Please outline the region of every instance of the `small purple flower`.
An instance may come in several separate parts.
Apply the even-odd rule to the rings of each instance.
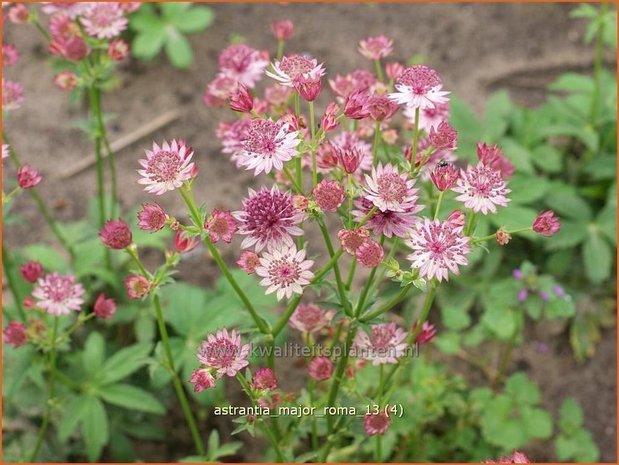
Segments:
[[[518,279],[516,280],[520,280],[523,278],[523,274],[521,270],[519,269],[514,269],[512,273],[513,278]]]
[[[561,286],[557,285],[553,287],[553,291],[556,296],[561,297],[565,297],[566,295],[565,291]]]
[[[545,302],[549,300],[549,294],[545,291],[541,291],[539,294],[541,300]]]
[[[518,298],[519,302],[523,303],[526,300],[528,296],[528,290],[526,289],[521,289],[518,293]]]

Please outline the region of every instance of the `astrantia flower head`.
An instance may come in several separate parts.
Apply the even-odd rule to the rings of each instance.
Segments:
[[[436,128],[432,127],[429,136],[429,141],[432,146],[433,147],[440,150],[455,150],[457,143],[457,132],[448,122],[442,121]]]
[[[459,176],[459,170],[453,165],[444,161],[438,163],[436,168],[430,172],[430,178],[437,189],[442,192],[451,188],[454,186]]]
[[[394,166],[390,164],[384,166],[379,163],[377,167],[372,169],[372,175],[365,175],[366,185],[365,189],[366,193],[365,198],[371,201],[380,211],[388,211],[403,212],[415,207],[418,199],[417,189],[413,188],[415,181],[414,179],[408,179],[408,174],[404,173],[400,174]]]
[[[320,78],[326,73],[323,65],[318,63],[316,59],[301,55],[290,55],[282,58],[281,61],[275,60],[272,64],[272,71],[267,70],[266,75],[276,80],[282,85],[289,87],[294,87],[294,83],[295,79],[302,77],[315,80]]]
[[[282,170],[284,163],[298,155],[297,147],[300,142],[298,131],[289,131],[289,126],[281,122],[275,122],[269,119],[256,118],[252,120],[241,142],[243,149],[239,154],[239,164],[249,170],[253,168],[255,176],[262,172],[270,173],[272,169]]]
[[[460,210],[455,210],[448,216],[447,220],[454,228],[458,228],[462,229],[465,226],[466,222],[466,215]]]
[[[33,284],[40,278],[43,272],[43,268],[40,262],[36,261],[30,261],[20,265],[20,272],[23,278],[28,282]]]
[[[127,28],[128,20],[124,15],[123,10],[118,2],[90,2],[88,10],[79,18],[86,32],[91,36],[101,39],[109,39],[117,36]]]
[[[174,241],[174,245],[176,252],[181,253],[187,253],[191,251],[197,247],[200,243],[199,237],[193,237],[181,230],[177,230],[175,234]]]
[[[106,298],[102,292],[96,300],[94,306],[93,311],[96,316],[102,319],[110,319],[115,313],[117,309],[116,301],[112,298]]]
[[[37,301],[36,305],[50,314],[57,316],[69,314],[72,311],[79,311],[84,301],[82,297],[85,291],[81,284],[75,282],[75,277],[71,275],[61,275],[56,273],[52,273],[39,279],[32,295]]]
[[[515,170],[514,166],[505,155],[498,145],[491,145],[484,143],[477,143],[477,155],[480,162],[493,169],[500,172],[502,177],[506,179],[512,176]]]
[[[553,235],[559,232],[561,226],[559,218],[555,214],[552,210],[547,210],[540,213],[536,218],[534,222],[532,227],[533,231],[548,237]]]
[[[263,278],[259,284],[267,288],[266,295],[275,292],[279,301],[284,297],[291,298],[293,293],[302,294],[305,286],[309,284],[314,276],[310,269],[314,262],[305,258],[306,253],[304,249],[297,251],[296,245],[284,245],[277,247],[270,247],[268,251],[263,253],[263,255],[260,259],[260,264],[255,270],[257,275]]]
[[[24,189],[28,189],[32,188],[36,186],[42,181],[42,177],[37,170],[31,167],[27,164],[24,164],[18,169],[17,174],[17,181],[20,188]]]
[[[430,342],[435,336],[437,332],[435,326],[426,321],[422,324],[422,328],[418,334],[416,338],[416,343],[422,345]],[[418,323],[417,321],[413,326],[412,331],[416,330]]]
[[[20,54],[17,48],[12,44],[2,44],[2,62],[3,66],[11,66],[16,64],[19,60]]]
[[[259,192],[249,189],[249,197],[243,200],[243,210],[233,212],[233,216],[240,222],[239,234],[246,236],[241,245],[244,249],[255,245],[257,253],[267,246],[289,245],[293,244],[292,236],[302,235],[303,231],[297,226],[303,220],[303,214],[294,207],[292,196],[289,192],[282,192],[274,185],[270,190],[264,186]]]
[[[260,263],[260,259],[259,255],[252,251],[244,250],[241,254],[236,263],[239,267],[241,269],[245,271],[249,274],[254,273],[256,268]]]
[[[462,170],[461,175],[458,180],[456,186],[452,190],[461,194],[454,199],[464,203],[465,207],[473,209],[476,213],[480,212],[485,215],[489,212],[496,213],[497,211],[496,206],[506,206],[510,200],[505,196],[512,190],[506,188],[506,184],[501,176],[500,172],[489,167],[480,162],[476,167],[470,166],[466,171]]]
[[[168,219],[168,216],[160,205],[155,203],[149,204],[144,203],[141,210],[138,213],[138,226],[141,230],[148,231],[152,233],[161,230],[165,225]]]
[[[246,138],[247,130],[248,132],[252,119],[244,118],[231,123],[220,122],[216,131],[216,135],[220,141],[223,147],[221,152],[231,155],[231,160],[235,163],[237,167],[241,167],[240,162],[240,155],[244,149],[242,141]]]
[[[193,176],[195,166],[191,159],[193,155],[193,150],[182,141],[172,140],[171,144],[164,140],[160,146],[153,142],[153,150],[146,150],[146,159],[138,160],[143,169],[137,171],[142,176],[138,181],[138,183],[145,185],[145,190],[150,193],[161,195],[168,191],[174,190],[182,186],[184,182],[190,180]]]
[[[108,56],[115,61],[122,61],[128,57],[130,52],[129,45],[127,42],[121,39],[117,39],[110,42],[107,51]]]
[[[503,464],[526,463],[530,463],[530,461],[526,455],[522,452],[514,451],[511,456],[501,457],[497,460],[486,460],[482,463],[497,464]]]
[[[61,14],[71,19],[74,19],[81,15],[87,13],[91,6],[88,2],[70,1],[65,2],[44,2],[42,9],[43,12],[49,15]]]
[[[416,205],[403,212],[396,212],[391,210],[381,211],[377,209],[367,222],[366,227],[370,229],[374,234],[379,236],[384,235],[390,238],[394,236],[403,238],[408,237],[411,228],[418,219],[416,213],[423,209],[423,206]],[[354,204],[356,208],[353,212],[353,216],[357,221],[361,221],[367,216],[374,206],[372,202],[365,198],[359,198]]]
[[[419,276],[428,279],[436,278],[438,281],[447,280],[449,271],[457,275],[459,274],[459,266],[469,264],[466,256],[470,251],[470,239],[462,234],[461,228],[455,226],[448,221],[442,222],[425,218],[418,222],[412,231],[410,239],[406,243],[414,252],[407,257],[411,262],[411,266],[419,270]]]
[[[385,73],[387,77],[390,81],[394,81],[404,72],[405,68],[401,63],[395,62],[390,62],[385,65]]]
[[[229,333],[227,329],[223,329],[214,334],[209,334],[198,349],[197,356],[198,360],[205,366],[216,370],[217,374],[220,376],[226,375],[231,377],[247,366],[249,363],[247,359],[249,354],[250,344],[241,345],[241,336],[234,329]]]
[[[329,325],[335,313],[336,312],[331,310],[327,311],[315,304],[300,304],[297,308],[289,320],[289,326],[299,331],[307,333],[312,333],[317,332]]]
[[[421,110],[428,108],[434,108],[435,105],[444,103],[448,101],[447,95],[450,93],[442,90],[442,81],[437,72],[433,69],[423,65],[415,65],[404,70],[395,83],[395,88],[397,92],[390,94],[390,98],[397,103],[406,105],[413,108],[418,108]]]
[[[312,192],[315,201],[322,211],[329,212],[335,212],[341,206],[345,199],[345,194],[344,189],[340,184],[340,183],[334,180],[323,180],[315,186]]]
[[[360,264],[366,267],[377,267],[381,263],[384,256],[384,251],[382,246],[377,242],[373,240],[367,239],[362,245],[358,247],[355,254]]]
[[[18,82],[3,79],[2,80],[2,111],[13,111],[19,109],[22,105],[24,100],[23,91],[23,86]]]
[[[338,239],[340,240],[341,248],[351,255],[356,256],[357,249],[367,241],[369,237],[369,233],[368,229],[362,227],[360,228],[351,230],[347,229],[342,229],[338,231]]]
[[[375,121],[383,121],[392,117],[397,111],[399,107],[385,95],[374,95],[369,98],[365,104],[365,108],[371,118]]]
[[[313,358],[309,364],[308,370],[309,372],[309,376],[315,381],[319,381],[328,380],[333,375],[334,369],[334,363],[328,358],[322,356]]]
[[[17,348],[25,344],[28,340],[28,336],[26,332],[26,328],[24,324],[20,322],[14,321],[10,321],[3,331],[4,342],[12,347]]]
[[[239,83],[236,78],[220,73],[214,80],[207,84],[207,87],[203,95],[202,100],[205,105],[212,107],[220,107],[224,106],[238,89]]]
[[[189,381],[190,383],[194,384],[194,392],[198,393],[204,390],[215,387],[215,379],[211,373],[210,370],[201,368],[203,369],[194,370]]]
[[[271,24],[271,30],[276,39],[285,41],[290,39],[294,32],[294,24],[289,20],[281,20],[275,22]]]
[[[391,421],[390,417],[383,411],[376,414],[371,413],[365,414],[364,421],[364,430],[368,436],[383,435],[388,429],[390,425]]]
[[[122,218],[117,220],[110,220],[104,225],[99,234],[100,239],[106,247],[113,249],[123,249],[129,246],[132,241],[132,234],[129,226]]]
[[[370,115],[368,105],[371,95],[367,89],[358,89],[350,93],[346,100],[344,107],[344,113],[348,118],[356,120],[361,120],[369,117]]]
[[[377,60],[389,56],[393,50],[393,41],[384,35],[373,37],[369,37],[360,41],[358,49],[362,56],[370,60]]]
[[[231,94],[230,98],[229,105],[232,110],[237,111],[243,113],[247,113],[251,112],[254,106],[254,99],[252,94],[247,87],[242,84],[239,84],[235,91]]]
[[[437,127],[441,122],[449,120],[450,110],[449,103],[447,102],[434,104],[434,107],[428,107],[420,110],[419,117],[419,129],[423,130],[427,133],[430,133],[432,127]],[[414,124],[415,114],[415,108],[407,107],[404,111],[404,116],[408,119],[411,124]]]
[[[360,358],[371,361],[373,365],[388,364],[395,364],[399,358],[405,355],[406,350],[408,346],[405,341],[406,337],[406,332],[393,323],[371,325],[370,335],[361,329],[354,338],[355,351],[355,355]]]
[[[70,71],[64,71],[59,73],[54,76],[54,84],[59,88],[63,90],[71,90],[76,87],[78,83],[78,79],[76,74]]]
[[[261,368],[253,374],[253,378],[250,385],[253,389],[262,391],[263,390],[274,390],[278,387],[276,378],[274,373],[272,369],[268,368]]]
[[[330,144],[333,149],[335,154],[340,161],[345,160],[342,156],[343,152],[350,156],[355,151],[354,157],[359,157],[359,164],[356,173],[360,173],[362,171],[369,171],[372,167],[372,156],[371,145],[363,140],[354,132],[349,132],[345,131],[340,133],[332,139]]]
[[[221,74],[233,79],[249,88],[254,88],[256,84],[262,77],[263,73],[269,62],[268,55],[244,44],[234,44],[225,48],[220,54],[218,63]]]
[[[504,246],[508,244],[512,237],[509,233],[509,232],[501,228],[496,232],[495,237],[496,241],[499,245]]]
[[[298,92],[302,99],[308,102],[312,102],[316,100],[320,94],[322,87],[322,82],[320,77],[314,78],[309,77],[299,76],[293,82],[294,89]]]
[[[151,286],[149,281],[143,276],[139,275],[131,275],[125,279],[123,283],[127,291],[127,293],[130,299],[141,299],[145,297],[150,291]]]
[[[14,24],[24,24],[28,22],[30,18],[30,13],[28,9],[23,3],[18,3],[12,6],[11,6],[8,12],[8,17],[10,21]]]
[[[340,124],[337,118],[337,114],[339,113],[339,106],[335,102],[331,102],[327,107],[324,115],[321,120],[321,128],[326,132],[331,131],[337,128]]]
[[[229,211],[221,211],[215,208],[204,226],[212,242],[217,243],[220,239],[227,243],[231,243],[233,236],[237,230],[236,222]]]

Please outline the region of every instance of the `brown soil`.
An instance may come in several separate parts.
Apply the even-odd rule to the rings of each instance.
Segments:
[[[165,111],[178,108],[182,113],[180,120],[117,154],[123,206],[127,209],[148,198],[136,182],[136,161],[153,139],[181,137],[193,144],[201,171],[196,194],[199,199],[208,199],[210,207],[235,209],[254,181],[250,172],[237,171],[222,153],[214,134],[218,118],[230,118],[229,113],[205,108],[200,99],[206,82],[214,77],[217,56],[234,32],[242,34],[253,47],[274,48],[268,31],[271,20],[291,18],[299,31],[289,45],[289,50],[306,51],[324,61],[330,76],[368,65],[355,51],[358,40],[368,35],[387,34],[395,40],[396,59],[404,60],[419,54],[444,77],[445,86],[481,112],[488,95],[499,86],[509,88],[514,99],[523,104],[536,104],[544,97],[543,84],[557,74],[572,69],[588,69],[594,53],[582,45],[583,24],[569,18],[570,4],[337,4],[329,5],[213,4],[218,20],[206,33],[192,38],[197,63],[188,73],[173,69],[163,58],[147,64],[133,62],[122,69],[122,86],[104,97],[104,112],[117,115],[110,124],[111,141],[131,132]],[[6,74],[25,84],[26,105],[12,116],[5,127],[22,159],[36,165],[47,177],[40,189],[61,220],[73,220],[86,216],[87,201],[95,192],[93,169],[65,181],[57,176],[93,151],[79,130],[71,128],[69,123],[85,117],[84,109],[69,106],[66,95],[51,84],[53,73],[44,53],[45,47],[39,35],[31,28],[8,25],[5,40],[16,44],[22,52],[23,60]],[[556,413],[562,397],[576,396],[585,410],[587,427],[591,429],[601,450],[602,461],[616,461],[616,438],[615,332],[606,331],[595,357],[581,365],[575,363],[566,341],[554,341],[548,354],[539,354],[526,344],[515,356],[526,363],[517,367],[528,371],[542,386],[546,404]],[[11,247],[49,240],[48,232],[28,197],[22,197],[16,205],[26,222],[6,229],[5,240]],[[198,256],[187,260],[184,276],[196,283],[209,284],[217,274],[214,265]],[[180,452],[145,446],[143,460],[176,460]],[[173,195],[158,199],[169,212],[183,212],[180,200]],[[254,442],[238,459],[260,459],[260,446]],[[554,453],[540,449],[536,461],[553,460]],[[226,259],[232,259],[237,248],[225,248]],[[230,431],[230,425],[217,425],[222,433]],[[180,417],[171,428],[180,429]],[[530,78],[523,85],[521,76]]]

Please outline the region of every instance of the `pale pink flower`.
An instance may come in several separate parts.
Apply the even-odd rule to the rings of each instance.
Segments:
[[[15,81],[7,80],[6,81],[3,77],[2,82],[2,111],[13,111],[19,109],[22,105],[24,100],[23,91],[23,87],[21,83]]]
[[[231,160],[236,164],[237,168],[241,168],[240,161],[240,156],[244,149],[243,142],[246,138],[252,120],[247,118],[243,118],[230,123],[220,122],[216,131],[216,135],[220,141],[223,147],[221,152],[231,155]]]
[[[128,224],[122,219],[110,220],[105,223],[99,233],[99,237],[105,246],[112,249],[124,249],[132,243],[132,233]]]
[[[27,7],[22,3],[18,3],[12,6],[11,6],[8,12],[8,17],[10,21],[14,24],[24,24],[28,22],[30,17],[30,13]]]
[[[514,451],[511,456],[501,457],[497,460],[486,460],[482,463],[497,464],[503,464],[526,463],[530,463],[530,461],[526,455],[522,452]]]
[[[75,73],[71,71],[64,71],[55,75],[53,82],[59,88],[63,90],[71,90],[75,88],[78,83],[78,79]]]
[[[343,102],[354,90],[367,90],[377,82],[376,78],[373,73],[367,70],[356,70],[345,76],[336,75],[335,79],[330,79],[329,83],[332,90],[340,102]]]
[[[232,377],[235,375],[249,364],[248,360],[250,344],[241,345],[241,336],[233,329],[229,334],[227,329],[218,330],[216,334],[209,334],[199,347],[197,354],[198,361],[208,368],[215,369],[219,376],[226,375]]]
[[[434,108],[435,105],[447,102],[449,92],[442,90],[442,81],[437,72],[433,69],[423,65],[415,65],[406,69],[398,78],[395,83],[396,92],[389,95],[391,99],[397,103],[422,110],[426,108]]]
[[[121,39],[117,39],[110,42],[107,51],[108,56],[115,61],[121,61],[125,59],[129,56],[130,51],[129,44],[125,40]]]
[[[405,341],[406,337],[406,332],[393,323],[371,325],[370,334],[360,329],[354,339],[354,354],[359,358],[371,361],[374,366],[385,364],[395,364],[399,358],[405,355],[406,350],[408,346]]]
[[[341,161],[342,159],[339,155],[344,152],[358,151],[359,160],[359,165],[356,172],[359,173],[362,171],[369,171],[372,167],[372,162],[373,160],[371,146],[370,144],[360,139],[356,133],[344,131],[340,133],[332,139],[331,144],[338,157]]]
[[[448,216],[447,220],[454,228],[458,228],[462,230],[466,223],[466,215],[460,210],[455,210]]]
[[[476,167],[470,166],[466,171],[462,170],[461,175],[458,180],[456,186],[452,188],[453,191],[461,194],[454,199],[463,202],[466,208],[470,208],[485,215],[489,212],[496,213],[497,209],[496,206],[506,206],[510,201],[506,196],[511,190],[506,188],[506,184],[502,177],[500,172],[489,167],[480,162]]]
[[[86,32],[91,36],[101,39],[109,39],[117,36],[127,28],[128,24],[128,20],[124,15],[123,10],[118,2],[90,2],[88,10],[79,18]]]
[[[241,244],[242,248],[256,247],[258,253],[268,245],[275,247],[281,245],[293,245],[292,236],[298,236],[304,233],[297,225],[302,221],[304,215],[294,207],[292,196],[289,192],[282,192],[274,185],[270,190],[264,186],[259,192],[249,189],[249,197],[243,200],[243,210],[233,212],[233,216],[240,222],[239,234],[247,236]]]
[[[302,332],[309,333],[317,332],[329,325],[336,311],[330,310],[326,311],[317,305],[313,304],[300,304],[291,317],[288,323],[290,327]]]
[[[394,81],[404,72],[405,68],[401,63],[395,62],[390,62],[385,65],[385,72],[387,76],[390,81]]]
[[[144,276],[138,275],[130,275],[122,282],[125,287],[128,295],[130,299],[141,299],[145,297],[150,291],[151,287],[150,283]]]
[[[434,107],[428,107],[420,110],[419,117],[419,129],[423,130],[427,133],[429,133],[432,127],[437,127],[442,121],[446,121],[449,119],[450,111],[450,107],[448,102],[434,104]],[[415,108],[410,107],[406,107],[404,111],[404,115],[409,121],[411,125],[414,124],[415,114]]]
[[[233,236],[237,230],[236,222],[229,211],[221,211],[217,209],[214,209],[204,226],[205,230],[207,231],[212,242],[217,243],[220,239],[227,243],[231,243]]]
[[[17,181],[20,188],[25,189],[30,189],[38,185],[43,179],[39,172],[35,169],[31,167],[27,164],[23,164],[17,171]]]
[[[378,266],[382,262],[384,255],[384,251],[382,246],[377,242],[368,238],[362,245],[360,245],[357,249],[355,254],[361,265],[372,268]]]
[[[272,369],[268,368],[261,368],[253,374],[253,378],[250,386],[255,390],[274,390],[278,387],[276,378],[274,373]]]
[[[342,229],[338,231],[338,238],[340,241],[341,246],[343,250],[352,255],[355,256],[357,251],[363,244],[369,240],[369,230],[363,227],[351,230],[347,229]]]
[[[480,162],[493,169],[500,172],[502,177],[506,179],[512,176],[515,170],[514,166],[505,155],[498,145],[489,145],[485,143],[477,143],[477,155]]]
[[[120,7],[122,8],[125,13],[131,13],[137,11],[142,6],[142,2],[119,2]]]
[[[365,414],[364,421],[364,430],[368,436],[383,435],[388,429],[391,423],[390,417],[383,411],[376,414],[371,413]]]
[[[64,15],[71,19],[74,19],[81,15],[86,13],[91,7],[90,2],[68,1],[66,2],[43,2],[44,6],[42,8],[43,12],[49,15],[54,15],[59,13]]]
[[[9,157],[10,155],[10,146],[7,144],[2,144],[2,160]]]
[[[397,111],[399,107],[385,95],[374,95],[369,98],[365,104],[365,108],[371,118],[375,121],[383,121],[392,117]]]
[[[371,201],[382,212],[388,211],[403,212],[408,211],[415,206],[418,199],[418,190],[413,187],[415,183],[415,179],[408,179],[408,174],[404,173],[400,174],[395,166],[388,164],[383,166],[380,162],[377,167],[373,168],[371,176],[365,174],[366,185],[365,189],[366,193],[365,198]]]
[[[345,100],[344,110],[343,111],[344,115],[351,119],[357,120],[361,120],[369,117],[370,115],[368,103],[371,98],[371,95],[367,89],[358,89],[352,91]]]
[[[457,145],[457,131],[446,121],[442,121],[437,128],[433,127],[430,130],[428,138],[431,146],[439,150],[455,150]]]
[[[20,272],[25,281],[33,284],[42,276],[43,272],[43,268],[40,262],[36,261],[30,261],[20,265]]]
[[[214,80],[207,84],[207,87],[203,95],[202,100],[205,105],[212,107],[220,107],[224,106],[238,89],[239,83],[237,79],[222,73],[219,73]]]
[[[315,80],[320,78],[325,74],[325,70],[323,64],[318,64],[317,60],[310,57],[299,55],[290,55],[282,58],[282,61],[276,60],[272,63],[272,71],[267,70],[266,75],[276,80],[282,85],[293,88],[295,79],[302,77]]]
[[[542,235],[549,237],[555,234],[559,231],[561,227],[559,218],[555,214],[552,210],[547,210],[540,213],[536,218],[532,226],[533,231]]]
[[[112,298],[106,298],[102,292],[96,300],[94,306],[93,311],[96,316],[102,319],[110,319],[116,313],[117,307],[116,301]]]
[[[157,195],[161,195],[168,191],[174,190],[182,186],[184,182],[192,178],[195,166],[191,159],[193,155],[193,150],[188,145],[181,141],[174,140],[170,143],[164,140],[161,146],[153,142],[153,150],[145,150],[146,158],[138,161],[143,168],[137,172],[142,176],[137,182],[144,185],[146,191]]]
[[[152,233],[161,230],[165,225],[168,219],[168,216],[160,205],[155,203],[153,204],[142,203],[142,208],[138,213],[138,226],[141,230],[148,231]]]
[[[4,342],[12,347],[17,348],[27,343],[28,339],[28,336],[26,332],[26,328],[24,324],[20,322],[14,321],[10,321],[3,331]]]
[[[254,170],[254,175],[264,172],[268,174],[274,168],[279,171],[283,169],[284,163],[298,155],[298,147],[300,140],[298,131],[289,131],[288,124],[273,121],[269,119],[261,119],[257,118],[252,120],[241,142],[243,149],[239,155],[239,164],[249,170]]]
[[[393,40],[383,35],[373,37],[369,37],[360,41],[358,50],[361,55],[370,60],[377,60],[389,56],[393,50]]]
[[[459,176],[459,170],[453,165],[445,161],[440,161],[436,168],[430,172],[430,178],[437,189],[442,192],[452,188],[455,184]]]
[[[419,269],[419,276],[428,279],[436,278],[440,281],[447,280],[449,271],[457,275],[459,274],[459,265],[463,266],[469,264],[466,256],[470,251],[470,238],[462,235],[462,230],[448,221],[442,222],[425,218],[417,223],[411,234],[410,239],[405,243],[414,251],[407,257],[411,262],[412,268]]]
[[[80,283],[76,283],[75,277],[71,275],[61,275],[57,273],[51,273],[39,279],[31,295],[37,300],[36,306],[55,316],[65,315],[73,311],[80,311],[84,301],[82,297],[85,291]]]
[[[10,66],[14,65],[18,62],[20,57],[20,53],[16,47],[12,44],[2,44],[2,62],[3,66]]]
[[[309,284],[315,275],[309,270],[315,261],[305,259],[306,253],[304,249],[297,251],[296,245],[284,245],[277,247],[270,247],[263,255],[260,259],[260,264],[255,270],[257,275],[263,278],[259,284],[267,288],[266,295],[276,292],[277,298],[279,301],[284,297],[291,298],[294,293],[299,294],[303,294],[303,288]]]
[[[247,87],[242,84],[239,84],[235,91],[230,95],[229,105],[232,110],[237,111],[243,113],[250,113],[254,106],[254,100],[253,96]]]
[[[198,369],[193,371],[189,382],[194,384],[194,392],[198,393],[204,390],[215,387],[215,379],[209,370],[205,369]]]
[[[339,112],[339,106],[335,102],[331,102],[327,107],[324,115],[321,120],[321,128],[326,132],[331,131],[337,128],[340,124],[337,119],[337,115]]]
[[[279,20],[271,24],[271,30],[276,39],[284,41],[289,40],[293,36],[294,30],[294,24],[289,20]]]
[[[309,375],[314,381],[318,381],[327,380],[333,375],[334,369],[334,364],[329,358],[321,356],[322,357],[316,357],[311,360],[308,367]]]
[[[292,87],[288,87],[278,84],[274,84],[265,89],[264,94],[265,98],[270,105],[274,107],[280,107],[286,104],[291,95],[293,91]]]
[[[366,227],[370,229],[374,234],[379,236],[384,235],[390,238],[394,236],[405,238],[410,234],[410,230],[418,219],[417,213],[424,208],[422,206],[416,205],[403,212],[397,212],[389,210],[384,211],[376,210],[369,220],[366,223]],[[353,215],[356,221],[362,221],[374,206],[372,202],[364,197],[356,200],[354,204],[356,208],[353,211]]]
[[[244,44],[235,44],[227,46],[220,54],[218,63],[220,71],[223,75],[233,79],[249,88],[254,88],[257,82],[261,79],[265,69],[268,65],[268,55]]]
[[[244,250],[239,257],[236,263],[241,269],[245,271],[249,274],[253,274],[256,268],[260,263],[260,259],[259,255],[252,251]]]
[[[318,183],[313,189],[312,194],[316,203],[323,212],[335,212],[341,206],[345,199],[345,194],[344,189],[339,182],[332,180],[327,180],[325,179]]]

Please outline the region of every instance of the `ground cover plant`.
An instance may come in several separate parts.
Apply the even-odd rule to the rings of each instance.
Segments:
[[[96,193],[89,216],[70,223],[58,221],[38,188],[47,179],[36,169],[37,154],[23,154],[11,141],[11,118],[29,94],[10,74],[20,59],[19,44],[3,44],[3,226],[9,228],[23,220],[13,206],[18,196],[30,196],[56,244],[32,244],[16,250],[3,243],[5,294],[3,301],[4,457],[7,461],[103,460],[139,460],[138,441],[171,442],[162,418],[174,414],[173,429],[182,429],[190,451],[173,459],[188,461],[232,460],[249,441],[263,444],[261,461],[335,462],[342,461],[448,461],[529,462],[524,450],[539,441],[552,446],[559,461],[598,461],[600,451],[582,419],[586,414],[574,398],[564,399],[556,419],[542,406],[543,391],[510,361],[531,327],[550,323],[567,332],[576,359],[592,357],[601,327],[614,325],[614,250],[616,246],[616,77],[603,66],[604,49],[616,47],[615,12],[608,7],[581,6],[573,14],[590,22],[586,36],[596,47],[593,75],[566,74],[552,84],[548,102],[534,110],[517,107],[503,91],[490,97],[481,120],[444,85],[440,72],[413,59],[408,64],[391,60],[395,44],[387,35],[364,37],[352,51],[367,59],[367,67],[340,74],[329,72],[329,64],[289,45],[296,26],[286,19],[272,23],[272,51],[255,48],[238,36],[220,52],[202,98],[205,105],[222,109],[217,134],[222,154],[238,169],[256,177],[236,210],[223,210],[195,194],[207,166],[183,133],[159,134],[134,156],[134,181],[145,188],[139,205],[123,206],[102,98],[117,85],[116,67],[134,53],[148,59],[164,48],[174,66],[189,67],[192,55],[181,33],[199,32],[212,21],[208,8],[186,4],[145,7],[137,3],[5,4],[5,26],[38,29],[56,73],[54,84],[88,109],[88,117],[79,124],[93,144]],[[198,286],[178,279],[181,260],[198,252],[220,272],[214,287]],[[479,371],[480,380],[473,384],[451,368],[456,361]],[[206,426],[210,417],[226,417],[233,426],[227,431]],[[161,198],[182,198],[183,209],[163,209]],[[236,261],[225,261],[221,251],[237,246]],[[300,380],[294,390],[283,387],[290,372]],[[178,19],[191,14],[194,24]]]

